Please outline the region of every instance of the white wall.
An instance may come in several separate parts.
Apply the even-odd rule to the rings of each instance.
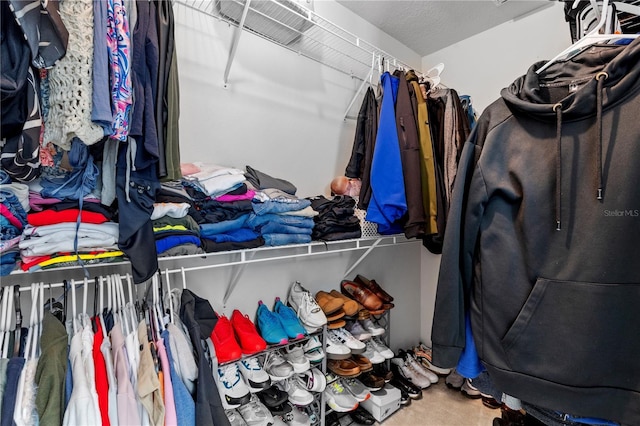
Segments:
[[[526,72],[530,65],[537,61],[551,58],[571,44],[569,26],[564,19],[563,2],[554,2],[553,6],[516,20],[510,21],[422,58],[422,68],[424,72],[439,63],[445,63],[445,68],[442,77],[442,82],[449,87],[456,89],[457,93],[471,95],[475,108],[480,112],[500,96],[500,91]]]
[[[328,195],[330,182],[335,176],[342,175],[351,152],[356,122],[344,119],[344,113],[360,81],[246,32],[242,33],[237,54],[230,73],[229,88],[223,88],[223,77],[232,36],[235,28],[178,4],[174,9],[176,18],[176,36],[181,92],[180,140],[182,161],[206,161],[242,168],[247,164],[274,176],[289,180],[297,186],[299,196]],[[361,251],[342,254],[248,265],[241,273],[236,290],[224,307],[221,302],[224,291],[236,270],[228,268],[189,273],[189,287],[211,300],[217,310],[230,315],[235,307],[253,317],[260,298],[271,307],[275,296],[285,298],[292,281],[299,280],[311,291],[338,289],[345,271],[361,255]],[[418,243],[400,247],[377,249],[347,278],[353,278],[358,273],[375,279],[397,297],[399,308],[392,312],[392,344],[397,347],[415,343],[421,328],[416,319],[420,317],[420,248]],[[315,1],[315,12],[418,69],[422,61],[419,55],[335,2]],[[361,102],[359,98],[350,113],[357,113]]]
[[[228,89],[223,88],[223,77],[232,36],[235,28],[178,4],[175,8],[176,22],[176,39],[179,65],[181,98],[180,134],[182,161],[206,160],[225,165],[243,167],[247,164],[265,172],[291,181],[299,188],[298,196],[306,196],[328,193],[329,183],[335,176],[343,174],[350,152],[355,131],[354,120],[343,120],[345,110],[359,85],[360,81],[246,32],[242,33],[236,57],[231,69]],[[363,38],[392,52],[404,61],[420,66],[420,56],[333,1],[317,1],[314,8],[317,12]],[[358,100],[352,110],[356,112],[360,104]]]
[[[500,91],[526,72],[531,65],[537,61],[552,58],[571,43],[568,23],[564,22],[563,2],[554,2],[553,6],[519,19],[508,22],[469,38],[422,58],[422,67],[423,73],[440,62],[446,64],[441,79],[447,87],[454,88],[458,93],[471,95],[474,106],[479,113],[500,96]],[[431,330],[440,257],[423,250],[421,258],[422,278],[421,301],[421,336],[424,341],[430,342]]]

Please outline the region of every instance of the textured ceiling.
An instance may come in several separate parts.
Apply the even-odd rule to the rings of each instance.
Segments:
[[[552,1],[546,0],[527,1],[523,0],[509,0],[501,4],[493,0],[460,1],[450,0],[435,1],[419,0],[408,1],[404,0],[336,0],[341,4],[404,44],[422,56],[424,56],[500,24],[552,5]]]

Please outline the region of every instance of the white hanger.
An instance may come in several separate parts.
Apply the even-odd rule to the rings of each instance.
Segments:
[[[583,37],[546,63],[536,71],[537,75],[541,73],[558,60],[568,55],[571,56],[580,53],[583,49],[599,42],[613,41],[623,39],[637,38],[639,34],[598,34],[599,30],[604,27],[607,20],[608,14],[609,0],[603,0],[602,12],[600,15],[600,19],[596,27]]]
[[[77,322],[76,298],[75,283],[73,279],[71,279],[70,286],[71,286],[72,306],[72,323],[74,335],[78,333]]]
[[[635,15],[640,16],[640,6],[626,3],[618,1],[614,2],[613,3],[617,10]]]
[[[7,331],[6,322],[8,315],[10,311],[8,307],[8,301],[9,297],[8,292],[9,286],[8,286],[1,289],[2,293],[2,304],[0,314],[0,358],[6,358],[6,355],[4,354],[5,336]]]
[[[431,68],[425,73],[425,77],[428,79],[431,84],[431,87],[434,88],[442,82],[440,77],[445,67],[444,63],[439,63]]]
[[[104,299],[103,295],[104,295],[103,289],[104,283],[104,277],[100,275],[99,282],[99,312],[97,313],[102,331],[103,337],[104,339],[108,339],[108,335],[104,321],[103,315],[104,303]]]
[[[181,267],[181,271],[183,286],[183,290],[187,288],[185,268],[183,267]]]
[[[170,275],[168,267],[165,271],[166,281],[167,290],[167,294],[169,297],[169,315],[170,323],[174,323],[174,314],[173,305],[172,301],[171,294]]]
[[[135,304],[136,300],[133,298],[132,285],[132,278],[128,272],[126,275],[130,304],[128,309],[131,322],[133,328],[137,327],[138,321]]]

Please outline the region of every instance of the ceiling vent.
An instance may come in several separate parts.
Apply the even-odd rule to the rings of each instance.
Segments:
[[[308,9],[312,9],[313,5],[309,0],[252,0],[244,24],[245,28],[269,39],[286,46],[293,43],[307,30],[314,24],[309,19]],[[246,0],[217,0],[217,8],[221,16],[237,24],[240,22]]]

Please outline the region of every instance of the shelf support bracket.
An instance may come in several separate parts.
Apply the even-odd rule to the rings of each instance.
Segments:
[[[351,267],[347,269],[347,270],[344,274],[343,278],[347,278],[347,277],[373,250],[382,240],[382,238],[377,238],[373,243],[358,259]]]
[[[255,255],[255,252],[251,251],[247,253],[246,251],[241,251],[241,260],[242,264],[233,266],[233,274],[230,280],[224,295],[223,300],[223,306],[226,306],[227,301],[233,293],[239,281],[239,280],[243,273],[247,264],[245,262],[252,259]]]
[[[375,54],[372,54],[372,64],[371,68],[368,73],[363,80],[350,102],[344,114],[344,120],[346,120],[350,111],[356,100],[360,94],[367,83],[371,84],[371,79],[373,75],[374,66],[375,62]]]
[[[230,52],[224,73],[223,82],[226,89],[228,86],[228,79],[230,72],[231,67],[233,63],[239,42],[240,37],[243,30],[247,14],[250,7],[251,0],[246,0],[241,17],[240,21],[234,32]]]

